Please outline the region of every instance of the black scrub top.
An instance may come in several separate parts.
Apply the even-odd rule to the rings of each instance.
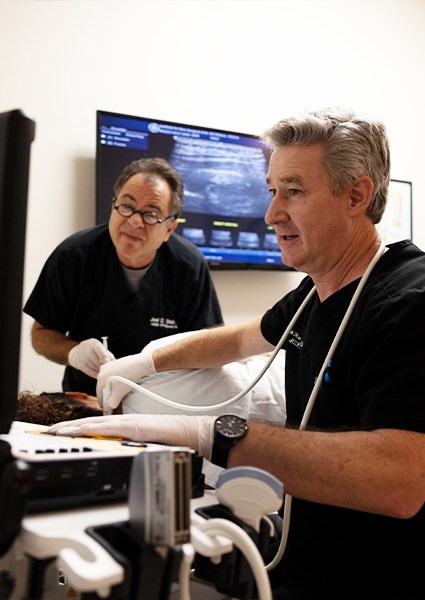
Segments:
[[[108,339],[108,348],[116,358],[140,352],[150,341],[173,334],[222,324],[223,320],[218,298],[205,258],[195,246],[176,233],[158,249],[155,259],[141,281],[137,291],[131,291],[109,234],[108,225],[104,224],[72,234],[55,249],[46,262],[34,288],[24,307],[24,311],[44,327],[68,334],[71,339],[81,341],[92,337],[101,340],[105,335]],[[63,382],[63,391],[79,391],[95,395],[96,380],[73,368],[66,367]]]
[[[391,245],[375,266],[359,298],[322,381],[307,427],[324,431],[363,430],[394,428],[425,433],[425,318],[425,254],[407,240]],[[287,545],[282,561],[271,573],[274,589],[273,598],[296,599],[356,600],[360,598],[394,600],[425,599],[422,546],[425,535],[425,506],[411,519],[398,519],[312,502],[294,497],[292,501],[291,518]],[[285,351],[287,425],[298,428],[316,379],[358,283],[354,281],[322,302],[314,294],[294,325],[284,345]],[[263,316],[261,327],[265,338],[275,345],[313,284],[308,276],[292,291]]]

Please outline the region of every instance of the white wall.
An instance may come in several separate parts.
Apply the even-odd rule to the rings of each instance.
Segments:
[[[22,108],[37,121],[36,140],[33,146],[28,217],[24,293],[26,299],[48,254],[65,237],[80,228],[94,224],[95,110],[101,109],[258,134],[283,116],[310,107],[339,104],[378,114],[386,122],[392,146],[392,178],[414,181],[414,240],[425,249],[424,208],[425,184],[422,147],[425,136],[424,106],[425,8],[424,0],[299,0],[263,0],[219,1],[209,0],[9,1],[0,1],[0,110]],[[213,272],[227,322],[237,322],[259,314],[299,281],[300,274],[252,272]],[[34,354],[29,341],[30,319],[23,317],[20,389],[31,387],[37,391],[59,389],[63,369]]]

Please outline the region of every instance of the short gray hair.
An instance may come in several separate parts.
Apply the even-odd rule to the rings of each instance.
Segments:
[[[316,111],[309,111],[295,117],[284,119],[264,132],[260,138],[264,143],[272,148],[279,146],[292,144],[307,145],[321,143],[325,146],[324,165],[333,194],[337,195],[349,186],[357,177],[366,175],[371,178],[373,185],[373,197],[366,213],[374,224],[379,223],[384,212],[387,200],[390,177],[390,151],[385,126],[379,120],[339,108],[332,108]]]

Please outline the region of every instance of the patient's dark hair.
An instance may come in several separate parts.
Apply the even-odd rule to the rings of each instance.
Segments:
[[[43,392],[40,394],[35,394],[29,391],[22,391],[18,398],[15,420],[43,425],[52,425],[58,422],[63,421],[86,417],[99,416],[103,414],[101,410],[93,407],[81,400],[68,395],[63,392],[57,392],[53,393]]]

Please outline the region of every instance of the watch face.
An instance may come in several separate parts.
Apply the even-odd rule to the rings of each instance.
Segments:
[[[242,418],[235,415],[223,415],[218,417],[215,424],[216,431],[228,438],[234,438],[236,439],[241,437],[245,434],[246,428],[246,421]]]

